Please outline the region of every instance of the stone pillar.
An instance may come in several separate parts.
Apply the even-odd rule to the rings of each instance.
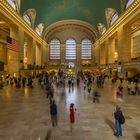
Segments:
[[[92,43],[91,50],[91,66],[94,66],[96,62],[95,59],[96,61],[95,54],[95,47]]]
[[[100,45],[99,44],[95,46],[94,45],[95,55],[95,64],[100,65]]]
[[[131,27],[127,26],[125,27],[124,28],[124,37],[125,45],[123,49],[123,55],[124,53],[123,57],[123,61],[127,61],[131,60]]]
[[[115,40],[116,39],[112,38],[108,40],[108,46],[107,50],[108,54],[107,52],[107,56],[108,60],[107,58],[107,64],[110,64],[115,62],[115,58],[114,60],[115,56]]]
[[[118,77],[123,78],[124,76],[123,63],[125,60],[123,59],[127,56],[124,55],[128,55],[124,52],[126,52],[125,49],[127,49],[126,43],[125,40],[124,30],[124,26],[123,25],[119,27],[118,30],[117,35],[117,39],[118,43],[117,41],[118,49],[118,64],[117,69],[118,67],[121,68],[121,72],[118,72]]]
[[[101,44],[100,49],[100,64],[106,64],[106,49],[105,44]]]
[[[75,63],[76,67],[76,72],[78,72],[81,68],[81,44],[77,44],[76,49],[76,59]]]
[[[123,58],[125,54],[124,53],[124,47],[126,50],[126,46],[124,38],[124,30],[123,26],[120,26],[118,29],[117,35],[117,39],[118,43],[117,41],[118,49],[118,62],[123,62],[124,61]]]
[[[50,61],[50,56],[49,49],[49,45],[47,45],[46,48],[46,56],[45,60],[46,58],[46,63],[47,69],[48,69]]]
[[[65,64],[65,44],[61,44],[60,49],[60,54],[61,64]]]
[[[33,39],[29,37],[27,39],[27,64],[32,64],[32,55],[33,55],[31,51],[32,51],[32,49]]]
[[[41,53],[40,51],[41,55],[41,63],[40,64],[42,67],[43,63],[44,53],[43,40],[42,41],[40,45],[41,45]]]
[[[19,28],[18,33],[18,39],[20,48],[19,46],[20,49],[19,50],[19,70],[22,69],[23,69],[24,65],[24,30],[23,30]]]
[[[31,53],[32,52],[33,55],[32,56],[33,65],[35,63],[36,65],[36,42],[33,38]]]
[[[41,45],[40,44],[36,44],[35,48],[36,46],[36,65],[40,65],[39,66],[41,65],[41,51],[42,53],[41,49]]]
[[[11,74],[17,73],[15,74],[18,75],[20,70],[23,69],[23,65],[24,51],[24,32],[23,30],[19,28],[20,29],[11,26],[10,31],[10,37],[18,41],[19,52],[18,50],[18,52],[10,50],[10,49],[7,50],[8,54],[8,72]]]
[[[44,43],[42,46],[43,53],[42,51],[43,55],[42,60],[42,65],[45,66],[47,62],[47,61],[46,58],[47,60],[47,55],[50,55],[48,54],[47,53],[47,45],[46,47]]]
[[[108,57],[110,48],[109,40],[108,38],[105,42],[105,64],[108,64],[109,62],[109,55]]]

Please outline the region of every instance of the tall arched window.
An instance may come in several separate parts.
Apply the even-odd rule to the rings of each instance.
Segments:
[[[31,20],[29,16],[26,14],[24,14],[23,18],[31,27],[32,25]]]
[[[91,49],[92,45],[92,44],[90,40],[88,39],[84,39],[83,41],[82,39],[81,52],[81,59],[91,59],[92,55],[92,47]]]
[[[103,35],[106,31],[106,27],[104,25],[102,29],[102,33]]]
[[[110,27],[119,17],[117,13],[115,13],[112,17],[110,21]]]
[[[7,1],[9,5],[11,5],[12,8],[17,11],[17,6],[16,8],[15,0],[5,0]]]
[[[76,41],[74,39],[70,38],[71,39],[66,40],[66,46],[65,55],[67,60],[72,60],[76,59]]]
[[[44,27],[44,26],[41,22],[35,29],[35,30],[41,37]]]
[[[136,0],[128,0],[126,5],[126,9],[132,5],[135,1]]]
[[[52,41],[51,39],[50,46],[50,60],[56,60],[60,59],[60,41],[57,39],[53,39]]]

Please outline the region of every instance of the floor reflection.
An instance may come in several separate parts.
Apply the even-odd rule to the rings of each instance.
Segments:
[[[66,106],[67,110],[69,110],[70,104],[73,103],[74,103],[75,107],[76,108],[77,108],[78,102],[78,96],[77,89],[75,86],[72,90],[72,88],[68,88],[67,86],[66,91]]]
[[[115,85],[110,84],[110,81],[108,81],[103,88],[98,89],[101,96],[100,99],[101,99],[100,104],[94,104],[92,92],[90,94],[83,89],[83,82],[79,87],[75,86],[76,87],[69,89],[66,85],[66,88],[55,87],[54,100],[55,98],[58,108],[58,126],[55,128],[51,128],[50,106],[49,101],[46,97],[46,90],[41,88],[37,84],[33,89],[27,88],[23,88],[17,89],[14,87],[4,87],[4,89],[0,90],[0,140],[48,140],[52,140],[53,138],[56,140],[82,140],[86,138],[87,140],[91,140],[95,139],[102,140],[104,135],[104,139],[110,140],[114,140],[116,139],[113,134],[114,130],[114,118],[112,114],[115,108],[115,104],[120,104],[123,111],[126,119],[126,123],[123,127],[123,132],[124,136],[122,138],[129,140],[140,140],[140,135],[139,131],[140,125],[140,113],[139,109],[140,103],[140,96],[128,96],[124,86],[124,94],[123,98],[116,98],[115,94],[117,89]],[[71,103],[74,103],[77,110],[75,116],[74,132],[71,136],[70,130],[69,117],[69,107]],[[92,91],[95,89],[95,85],[92,87]]]

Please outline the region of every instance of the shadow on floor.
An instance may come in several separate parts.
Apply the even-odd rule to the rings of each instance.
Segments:
[[[134,136],[136,140],[140,140],[140,133],[136,133],[135,135],[134,133]]]
[[[105,121],[109,126],[112,130],[114,134],[115,131],[114,126],[114,122],[106,118]]]
[[[52,128],[49,128],[46,135],[45,140],[50,140],[51,138],[52,132]]]

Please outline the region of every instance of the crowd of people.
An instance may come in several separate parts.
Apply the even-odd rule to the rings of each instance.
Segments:
[[[78,73],[75,77],[73,76],[67,76],[62,72],[61,72],[50,74],[46,72],[47,73],[42,73],[35,76],[30,76],[32,75],[27,76],[23,76],[19,75],[18,77],[13,77],[9,75],[6,79],[6,84],[12,86],[10,87],[22,88],[27,87],[32,88],[34,87],[33,82],[36,77],[38,81],[38,85],[39,85],[41,89],[45,90],[46,96],[46,97],[49,101],[50,106],[50,112],[52,124],[53,127],[56,127],[58,125],[57,118],[58,111],[57,109],[57,105],[55,101],[55,95],[54,97],[55,92],[54,87],[60,88],[64,90],[62,90],[62,95],[66,94],[65,93],[65,87],[67,86],[69,89],[69,91],[73,90],[76,85],[78,89],[79,88],[83,88],[84,94],[86,93],[87,94],[92,95],[93,103],[101,103],[100,100],[101,95],[100,94],[98,89],[104,87],[105,80],[108,78],[106,75],[98,75],[91,73]],[[122,122],[119,120],[123,117],[124,118],[123,114],[119,106],[116,106],[116,110],[114,114],[115,122],[115,131],[114,135],[118,137],[122,135],[122,130],[121,126]],[[128,95],[140,95],[140,81],[129,81],[128,79],[127,83],[127,87]],[[117,85],[116,90],[116,96],[119,97],[123,97],[123,92],[124,88],[123,85],[123,81],[122,79],[112,78],[112,84],[116,83],[118,79],[119,81],[120,79],[119,85]],[[74,103],[71,103],[69,108],[70,114],[70,131],[72,132],[73,125],[75,121],[75,114],[76,110],[74,107]],[[85,86],[81,87],[81,82]],[[0,82],[0,87],[2,87],[1,83]],[[94,84],[94,89],[93,87]]]

